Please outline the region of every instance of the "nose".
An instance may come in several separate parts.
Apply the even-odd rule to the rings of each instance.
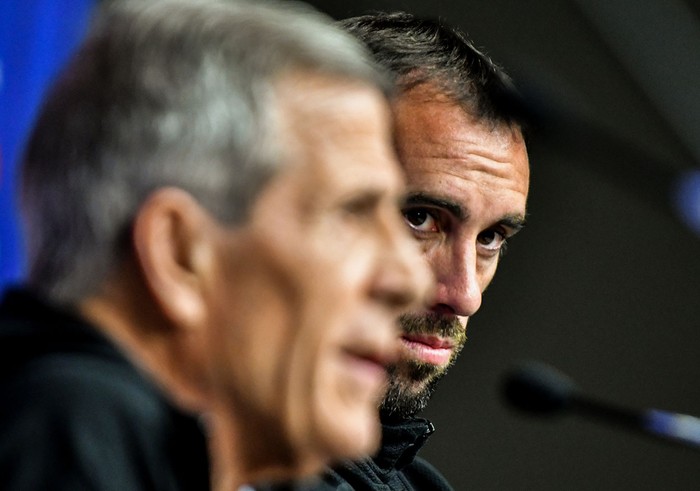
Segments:
[[[429,261],[436,278],[436,287],[431,310],[443,314],[448,314],[468,317],[474,315],[481,306],[482,298],[482,288],[479,275],[477,254],[475,246],[466,245],[462,247],[456,247],[452,249],[443,250],[430,257]]]
[[[383,239],[379,245],[379,253],[377,257],[377,271],[372,283],[371,293],[373,297],[379,300],[393,310],[399,313],[412,308],[419,308],[424,309],[426,305],[431,304],[435,285],[434,276],[414,239],[407,232],[401,220],[397,218],[391,225],[386,228]]]

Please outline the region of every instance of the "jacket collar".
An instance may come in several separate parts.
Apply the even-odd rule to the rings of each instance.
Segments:
[[[381,414],[382,428],[382,443],[380,451],[374,459],[375,463],[382,469],[400,469],[411,463],[420,449],[435,430],[433,424],[426,419],[413,417],[403,418]]]

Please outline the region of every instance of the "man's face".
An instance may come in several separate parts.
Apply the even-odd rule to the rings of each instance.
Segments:
[[[467,321],[480,307],[482,294],[493,278],[506,240],[517,232],[524,222],[529,181],[529,167],[525,144],[520,131],[504,126],[494,126],[476,120],[461,108],[435,92],[429,85],[422,85],[404,94],[394,104],[395,127],[398,155],[406,174],[409,199],[403,211],[406,222],[417,239],[437,281],[435,300],[427,311],[402,315],[401,358],[391,372],[390,388],[382,406],[385,410],[403,415],[412,414],[423,409],[437,381],[454,361],[465,343]]]
[[[284,463],[304,473],[331,458],[356,457],[375,450],[381,436],[376,412],[386,384],[386,366],[396,358],[397,315],[415,301],[423,301],[431,275],[405,225],[398,206],[404,191],[403,178],[391,145],[388,108],[380,93],[365,86],[304,74],[283,78],[276,90],[285,163],[255,202],[249,220],[242,228],[222,228],[216,303],[216,323],[221,332],[213,346],[217,376],[225,386],[229,407],[245,425],[242,440],[259,452],[254,457],[270,463]]]

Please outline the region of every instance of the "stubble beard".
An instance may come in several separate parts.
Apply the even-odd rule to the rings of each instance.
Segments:
[[[386,394],[380,406],[382,413],[387,416],[404,418],[413,416],[424,409],[427,405],[439,382],[454,363],[466,342],[466,331],[457,317],[440,315],[430,313],[421,315],[409,314],[402,315],[399,319],[401,329],[404,334],[420,333],[425,334],[433,334],[452,339],[454,343],[453,352],[449,361],[446,365],[438,366],[410,358],[406,355],[388,369],[388,382]]]

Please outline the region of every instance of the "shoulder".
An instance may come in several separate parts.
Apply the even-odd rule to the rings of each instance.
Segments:
[[[40,489],[44,487],[55,489],[144,489],[143,483],[155,481],[164,471],[150,471],[157,465],[167,466],[162,457],[170,436],[171,410],[155,389],[130,365],[95,356],[68,353],[42,356],[25,363],[0,380],[0,440],[0,480],[8,485],[7,489]]]
[[[0,305],[0,481],[2,489],[9,491],[47,489],[58,490],[98,489],[105,491],[168,489],[208,489],[208,469],[204,436],[196,420],[178,411],[151,380],[147,377],[107,338],[73,313],[58,310],[30,296],[19,294],[6,296]]]
[[[35,417],[52,415],[73,419],[79,418],[86,423],[119,413],[124,417],[145,417],[157,411],[164,403],[156,388],[128,362],[104,357],[91,353],[61,353],[57,352],[36,357],[21,364],[0,380],[0,390],[7,401],[0,409],[0,413],[9,417],[14,412],[21,410],[23,414],[30,413]]]

